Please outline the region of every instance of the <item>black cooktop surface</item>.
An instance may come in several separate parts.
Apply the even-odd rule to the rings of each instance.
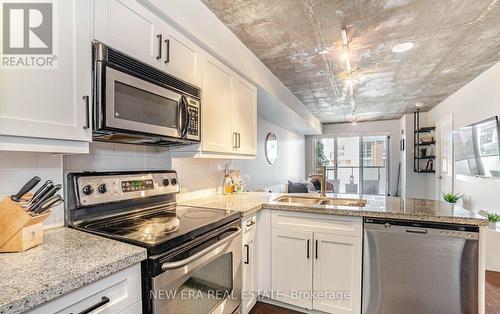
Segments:
[[[212,230],[230,222],[239,219],[239,213],[232,211],[228,211],[217,209],[201,208],[181,206],[167,206],[108,218],[104,218],[79,225],[78,228],[109,237],[141,246],[146,247],[150,254],[161,252]]]

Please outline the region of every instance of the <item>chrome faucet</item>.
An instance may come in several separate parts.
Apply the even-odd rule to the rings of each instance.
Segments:
[[[322,198],[326,198],[326,166],[321,166],[321,170],[319,174],[313,174],[309,175],[310,177],[313,176],[320,176],[320,197]]]

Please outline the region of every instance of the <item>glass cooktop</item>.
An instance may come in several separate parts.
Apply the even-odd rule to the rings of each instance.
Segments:
[[[81,228],[96,233],[126,241],[131,243],[149,248],[170,244],[177,244],[187,239],[191,239],[198,235],[211,230],[230,221],[239,218],[239,213],[217,209],[201,208],[181,206],[169,206],[141,212],[101,219],[78,226]]]

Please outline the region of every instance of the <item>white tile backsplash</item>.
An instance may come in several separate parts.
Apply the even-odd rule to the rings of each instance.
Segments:
[[[64,156],[64,172],[83,171],[87,170],[96,171],[138,170],[146,170],[171,169],[171,160],[169,151],[163,148],[123,144],[117,144],[102,142],[93,142],[90,146],[90,153],[87,155],[68,155]]]
[[[46,180],[50,179],[56,184],[62,184],[63,176],[63,172],[62,155],[58,154],[23,152],[12,152],[0,151],[0,198],[7,197],[15,193],[29,180],[35,176],[39,176],[42,180],[34,190],[41,186]],[[52,210],[52,215],[48,217],[44,224],[47,227],[57,226],[63,224],[63,206],[61,205]]]
[[[190,199],[199,198],[222,193],[224,173],[225,168],[231,168],[232,164],[232,160],[203,159],[181,158],[172,158],[172,169],[176,170],[178,174],[181,190],[177,197],[178,201],[182,201]]]

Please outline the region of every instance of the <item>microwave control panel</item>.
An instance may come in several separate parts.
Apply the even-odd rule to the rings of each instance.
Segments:
[[[187,138],[191,140],[199,140],[201,139],[200,132],[200,106],[199,101],[192,99],[188,99],[189,122],[189,124],[187,134]]]

